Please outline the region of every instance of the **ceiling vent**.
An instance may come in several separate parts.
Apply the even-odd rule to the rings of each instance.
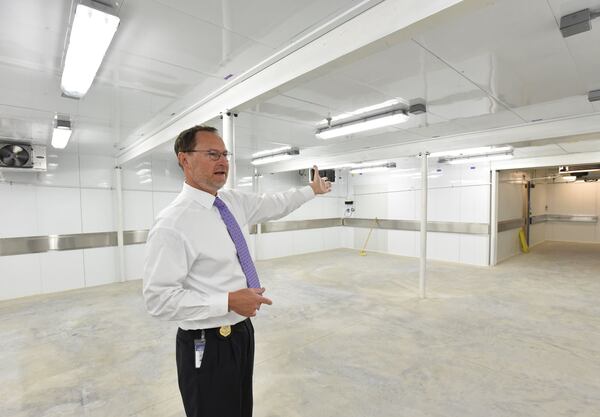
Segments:
[[[44,146],[19,143],[0,143],[0,170],[17,170],[38,172],[41,171],[46,171],[46,147]]]

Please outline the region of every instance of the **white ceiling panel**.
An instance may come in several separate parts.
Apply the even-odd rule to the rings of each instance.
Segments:
[[[546,0],[506,0],[497,2],[416,37],[421,43],[482,88],[508,105],[518,114],[521,107],[527,107],[527,115],[536,119],[544,117],[532,111],[531,105],[559,100],[566,97],[581,95],[586,90],[585,81],[581,77],[581,69],[573,59],[569,49],[558,28],[554,14]],[[567,106],[562,116],[573,114]]]
[[[224,77],[228,74],[224,69],[225,64],[235,56],[250,47],[261,50],[261,55],[265,57],[273,52],[272,48],[257,44],[249,39],[227,30],[216,24],[210,24],[158,2],[138,0],[127,0],[121,9],[120,14],[122,21],[112,46],[113,51],[121,51],[204,73]],[[107,62],[114,58],[110,53],[107,57]]]
[[[532,146],[522,147],[514,149],[514,156],[517,158],[534,157],[547,156],[559,155],[567,153],[559,146],[555,144],[546,144],[548,145]]]
[[[21,1],[2,1],[0,8],[0,63],[13,65],[25,68],[50,71],[58,71],[61,65],[62,53],[68,23],[71,1],[65,0],[55,0],[51,2],[41,2],[37,0],[23,0]]]
[[[573,36],[564,39],[573,60],[576,64],[579,77],[587,90],[600,89],[600,54],[597,53],[600,42],[600,32],[598,29],[598,20],[596,19],[592,24],[592,30]],[[589,8],[595,11],[600,11],[600,0],[547,0],[554,13],[557,23],[562,16],[584,9]]]
[[[570,142],[572,141],[563,142],[559,142],[558,145],[565,150],[570,153],[596,152],[600,151],[600,136],[599,138]]]
[[[290,42],[300,34],[315,26],[332,16],[360,2],[360,0],[329,0],[325,2],[314,0],[299,2],[295,0],[260,0],[256,1],[234,0],[205,0],[201,2],[194,0],[155,0],[159,3],[201,20],[206,23],[224,27],[231,31],[255,41],[274,48],[279,48]]]

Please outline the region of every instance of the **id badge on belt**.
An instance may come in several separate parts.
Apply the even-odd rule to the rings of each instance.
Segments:
[[[201,365],[204,353],[206,342],[205,336],[205,332],[206,331],[202,330],[200,339],[194,339],[195,361],[195,368],[198,369],[202,366]]]

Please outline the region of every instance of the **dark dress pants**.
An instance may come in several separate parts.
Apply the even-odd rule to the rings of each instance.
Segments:
[[[251,417],[253,405],[252,385],[254,354],[254,329],[249,318],[231,327],[231,334],[226,337],[220,335],[219,328],[204,330],[205,338],[205,347],[200,367],[196,368],[194,340],[201,339],[202,330],[186,330],[178,329],[176,341],[176,356],[179,386],[185,410],[187,417]]]

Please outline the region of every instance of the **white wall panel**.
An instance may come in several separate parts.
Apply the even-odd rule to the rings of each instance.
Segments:
[[[547,234],[547,239],[554,241],[583,242],[597,242],[596,237],[596,224],[579,224],[556,222],[548,223]]]
[[[36,187],[36,210],[38,222],[38,234],[42,235],[57,234],[70,234],[81,233],[82,229],[80,197],[80,189],[76,188],[40,187]]]
[[[508,220],[522,217],[523,211],[523,192],[522,190],[523,184],[508,182],[499,182],[498,187],[498,221]]]
[[[2,203],[0,203],[0,219],[2,219],[2,226],[0,229],[0,238],[24,236],[33,236],[38,235],[38,217],[36,213],[36,187],[29,185],[10,184],[0,183],[0,194],[2,197]]]
[[[547,223],[538,223],[530,225],[529,246],[532,247],[541,243],[542,243],[548,239],[546,231],[551,225]]]
[[[366,251],[371,251],[384,252],[388,250],[388,242],[387,235],[388,231],[384,230],[373,229],[369,238],[369,228],[354,228],[354,248],[361,250],[365,248]]]
[[[388,214],[388,203],[387,184],[375,186],[371,185],[365,186],[354,185],[355,194],[354,199],[355,212],[354,217],[363,218],[387,218]]]
[[[152,174],[152,164],[149,158],[143,158],[125,166],[122,169],[122,185],[124,190],[144,190],[149,191],[153,189]]]
[[[497,258],[498,262],[519,254],[521,253],[518,233],[520,232],[517,228],[512,230],[504,231],[498,233],[497,252]]]
[[[460,252],[459,261],[462,263],[483,266],[489,265],[489,235],[475,235],[459,234],[460,246]]]
[[[4,256],[0,257],[0,287],[0,299],[9,299],[38,294],[42,292],[40,254],[25,254],[27,255]]]
[[[157,159],[153,159],[151,167],[152,173],[152,179],[153,189],[156,191],[164,191],[177,192],[181,191],[182,185],[184,181],[183,173],[181,169],[178,165],[173,153],[173,158],[168,160]]]
[[[114,195],[114,191],[109,189],[99,189],[81,188],[82,225],[83,233],[111,231],[116,230],[115,218]]]
[[[600,216],[599,197],[600,191],[600,184],[596,182],[589,182],[587,183],[574,183],[548,184],[546,188],[548,212],[550,214],[581,215],[589,215]],[[557,241],[588,242],[600,242],[600,238],[598,224],[578,224],[563,222],[553,222],[546,225],[546,239]]]
[[[459,218],[459,222],[474,223],[490,223],[490,185],[477,185],[475,186],[470,186],[460,187],[458,191],[460,197]]]
[[[292,242],[292,254],[299,254],[323,251],[324,247],[323,240],[323,231],[320,229],[312,229],[308,230],[302,230],[287,232],[281,232],[291,236]]]
[[[490,166],[489,162],[487,163],[480,163],[470,164],[456,165],[460,170],[460,183],[463,185],[469,185],[488,184],[491,182],[490,171]]]
[[[96,155],[79,155],[81,176],[80,174],[81,187],[86,188],[104,188],[109,189],[115,187],[115,167],[116,163],[115,158]]]
[[[123,191],[124,230],[128,230],[149,229],[153,223],[154,218],[153,203],[153,197],[151,192],[139,191]]]
[[[567,183],[550,185],[548,189],[548,211],[552,214],[581,215],[595,215],[596,211],[596,183],[591,182],[589,183]]]
[[[42,291],[48,293],[73,289],[84,287],[84,275],[83,254],[82,250],[75,250],[71,251],[53,251],[39,254],[41,262],[41,269]]]
[[[49,147],[47,157],[47,171],[38,173],[37,182],[39,184],[56,187],[80,187],[79,160],[78,153],[59,153]]]
[[[333,228],[320,229],[323,241],[323,250],[329,250],[336,249],[342,247],[342,227],[331,227]]]
[[[143,268],[145,252],[145,244],[137,244],[135,245],[128,245],[124,247],[125,257],[125,272],[124,276],[125,280],[133,280],[142,279],[143,275]]]
[[[460,262],[460,235],[453,233],[443,233],[429,232],[427,236],[427,255],[428,259],[431,259],[454,262]],[[420,255],[420,247],[418,252]]]
[[[85,285],[87,287],[112,283],[117,281],[118,255],[116,247],[107,247],[103,248],[83,249]]]
[[[420,207],[420,200],[417,200],[416,193],[415,191],[402,191],[400,192],[391,192],[388,196],[387,201],[388,199],[388,218],[392,219],[409,220],[417,220],[420,212],[417,212],[417,207]]]
[[[350,227],[342,227],[340,232],[341,238],[341,244],[342,248],[354,248],[354,228]]]
[[[459,188],[440,188],[436,189],[430,189],[428,196],[428,214],[427,212],[428,221],[449,222],[456,222],[460,221],[460,208],[461,202],[460,195],[461,193]]]
[[[276,258],[293,255],[293,246],[292,240],[288,234],[290,232],[282,232],[278,233],[273,233],[259,234],[256,247],[257,252],[256,255],[259,260]]]
[[[175,192],[159,192],[155,191],[152,193],[153,203],[153,219],[155,219],[162,210],[166,207],[177,197],[179,193]]]
[[[388,233],[388,249],[387,251],[393,254],[412,257],[417,257],[419,251],[418,247],[419,243],[419,232],[413,231],[391,230]]]

